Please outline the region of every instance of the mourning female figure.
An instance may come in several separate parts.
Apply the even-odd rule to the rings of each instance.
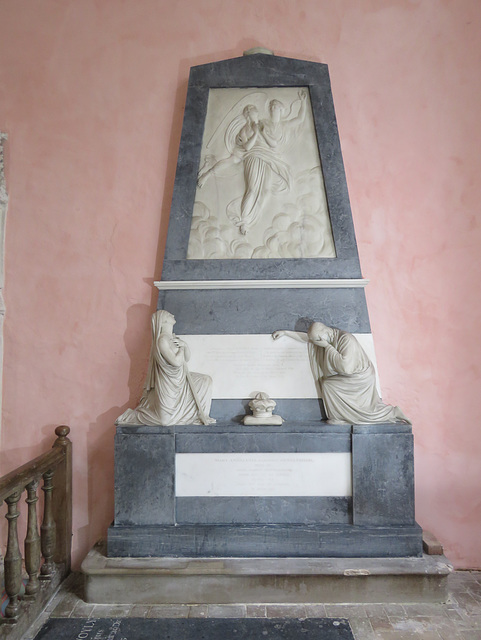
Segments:
[[[288,331],[276,331],[271,335],[275,339],[287,336],[299,341],[307,343],[310,362],[313,373],[320,386],[321,392],[329,424],[359,424],[405,422],[410,422],[398,407],[384,404],[381,400],[376,388],[376,376],[374,366],[355,337],[350,333],[315,322],[309,328],[307,333]]]
[[[153,426],[157,425],[164,426],[191,424],[210,424],[216,421],[209,416],[211,402],[212,380],[208,375],[188,372],[187,362],[190,358],[190,351],[188,345],[173,333],[175,317],[164,309],[152,314],[152,343],[147,376],[142,397],[136,409],[128,409],[117,419],[116,424],[137,424]]]

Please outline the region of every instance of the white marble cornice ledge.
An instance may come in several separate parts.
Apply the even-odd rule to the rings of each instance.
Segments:
[[[281,280],[216,280],[182,281],[155,281],[154,284],[159,290],[195,290],[218,289],[296,289],[347,288],[365,288],[369,282],[369,279],[358,278],[356,279],[303,279]]]

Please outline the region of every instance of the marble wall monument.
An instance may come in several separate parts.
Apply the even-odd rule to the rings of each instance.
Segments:
[[[201,372],[205,385],[205,402],[192,396],[181,411],[150,411],[156,388],[152,375],[157,340],[154,333],[151,361],[142,403],[119,417],[115,443],[115,520],[108,533],[109,556],[388,557],[419,556],[422,552],[422,532],[414,519],[413,439],[411,424],[399,408],[383,404],[376,361],[353,224],[327,65],[259,53],[191,68],[162,275],[158,283],[158,318],[176,317],[176,333],[161,338],[170,341],[164,353],[182,384],[182,393],[168,391],[170,400],[198,389],[184,376],[182,344],[189,345],[188,371]],[[164,381],[157,384],[161,395]]]

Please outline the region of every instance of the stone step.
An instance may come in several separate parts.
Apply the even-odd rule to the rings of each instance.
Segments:
[[[444,555],[401,558],[176,558],[169,557],[131,558],[107,557],[105,541],[99,541],[89,553],[81,566],[85,579],[85,600],[90,603],[109,604],[176,604],[277,603],[396,603],[422,602],[441,603],[447,600],[447,578],[454,569]]]

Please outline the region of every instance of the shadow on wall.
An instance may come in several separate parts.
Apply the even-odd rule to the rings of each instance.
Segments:
[[[127,326],[124,335],[124,342],[126,350],[130,360],[130,368],[128,381],[129,393],[129,399],[126,405],[120,409],[116,418],[127,408],[131,408],[136,407],[140,399],[147,371],[151,342],[151,317],[153,312],[148,305],[142,304],[134,304],[127,311]]]
[[[121,411],[118,407],[114,407],[99,416],[96,422],[89,425],[87,440],[87,464],[88,500],[87,510],[88,514],[88,525],[77,530],[77,545],[80,552],[79,558],[83,559],[95,542],[101,537],[105,537],[108,527],[113,520],[114,508],[114,448],[115,420]]]
[[[89,425],[87,440],[88,520],[88,525],[77,530],[80,558],[84,557],[98,538],[106,536],[107,529],[113,520],[114,510],[114,448],[115,420],[129,407],[136,407],[140,398],[147,370],[151,341],[151,332],[150,325],[151,311],[148,305],[134,304],[127,311],[127,326],[124,335],[124,344],[130,360],[130,367],[128,379],[129,400],[121,406],[112,407],[97,417],[96,421]]]

